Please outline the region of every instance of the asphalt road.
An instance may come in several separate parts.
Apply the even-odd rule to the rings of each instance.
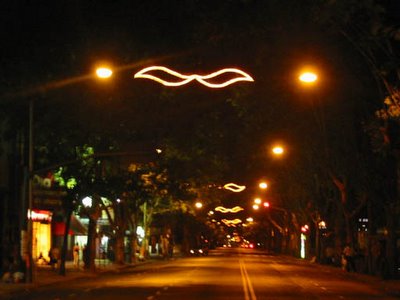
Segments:
[[[106,299],[117,300],[123,299],[158,300],[180,300],[211,299],[226,300],[296,299],[398,299],[386,295],[379,289],[367,283],[352,279],[338,271],[334,271],[329,268],[320,268],[303,261],[287,257],[273,256],[259,251],[248,249],[221,249],[210,252],[210,256],[184,258],[172,261],[156,263],[142,268],[127,269],[120,273],[105,274],[94,279],[83,279],[42,287],[18,299],[43,300],[49,299],[54,300],[87,300],[91,299],[100,300]]]

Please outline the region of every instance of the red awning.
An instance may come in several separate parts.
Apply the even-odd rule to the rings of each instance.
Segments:
[[[63,222],[55,222],[53,225],[52,231],[53,235],[62,236],[64,235],[65,231],[65,223]],[[69,231],[69,235],[73,235],[74,234],[70,227]]]
[[[68,234],[71,235],[85,235],[87,234],[87,230],[85,226],[73,215],[71,217],[70,229]],[[65,223],[63,222],[56,222],[52,224],[54,225],[52,229],[54,235],[64,235],[65,229]]]

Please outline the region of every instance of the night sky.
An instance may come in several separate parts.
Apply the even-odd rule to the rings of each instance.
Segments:
[[[285,51],[290,61],[291,48],[296,45],[309,47],[301,50],[309,51],[315,38],[314,33],[305,22],[306,12],[302,5],[278,5],[272,0],[270,5],[263,1],[60,1],[56,4],[45,0],[40,4],[33,1],[10,1],[14,3],[3,4],[2,13],[2,64],[10,71],[7,77],[12,76],[27,83],[35,82],[33,74],[39,84],[49,78],[57,79],[81,74],[90,70],[93,64],[101,60],[111,60],[115,66],[136,63],[145,58],[154,59],[167,56],[166,65],[179,65],[186,69],[204,71],[209,68],[214,69],[225,64],[246,67],[256,63],[254,58],[262,51],[269,51],[283,43],[290,43]],[[263,34],[255,32],[254,26],[263,30]]]
[[[371,79],[365,75],[368,71],[355,50],[340,36],[316,25],[310,18],[311,11],[299,1],[258,1],[254,0],[200,1],[128,1],[11,1],[1,4],[1,40],[0,59],[2,74],[0,78],[2,94],[14,94],[40,98],[37,109],[43,112],[37,126],[48,126],[62,119],[64,124],[63,131],[67,133],[70,120],[76,126],[98,128],[99,122],[113,132],[129,128],[134,131],[132,139],[150,141],[156,143],[171,136],[180,136],[183,144],[196,131],[207,130],[207,126],[200,127],[196,124],[207,122],[209,116],[218,114],[220,122],[209,121],[209,126],[222,132],[224,128],[232,128],[231,134],[226,134],[225,145],[219,144],[209,135],[209,147],[225,152],[244,165],[245,148],[251,150],[277,137],[294,141],[299,138],[298,119],[307,107],[295,100],[304,96],[294,82],[295,74],[302,65],[312,64],[318,68],[323,78],[316,97],[325,99],[328,106],[334,102],[341,108],[328,108],[336,112],[351,106],[344,96],[344,87],[351,85],[353,94],[362,97],[368,93],[362,87],[371,84]],[[167,66],[180,72],[205,74],[223,67],[239,67],[255,77],[255,83],[241,83],[223,90],[211,91],[195,84],[173,90],[145,80],[133,79],[133,74],[150,63]],[[259,118],[264,130],[253,131],[251,136],[243,129],[241,140],[233,133],[237,124],[232,107],[241,98],[248,111],[254,111],[254,119]],[[111,82],[101,86],[92,80],[82,80],[59,87],[58,83],[88,75],[96,64],[102,60],[120,68]],[[38,95],[28,92],[44,86]],[[77,123],[73,115],[79,115]],[[51,110],[51,117],[45,114]],[[59,109],[54,112],[55,104]]]

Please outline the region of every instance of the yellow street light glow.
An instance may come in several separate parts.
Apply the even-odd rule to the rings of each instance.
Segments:
[[[112,73],[113,73],[112,70],[106,67],[101,67],[96,69],[96,74],[99,78],[103,78],[103,79],[111,77]]]
[[[196,208],[202,208],[203,204],[200,202],[196,202],[195,205]]]
[[[255,204],[261,204],[262,200],[259,198],[255,198],[254,201]]]
[[[299,80],[306,83],[312,83],[316,81],[318,77],[317,76],[315,73],[311,72],[306,72],[302,73],[299,77]]]
[[[234,68],[225,68],[207,75],[197,75],[199,74],[186,75],[179,73],[163,66],[151,66],[141,70],[134,75],[134,78],[143,78],[153,80],[162,84],[166,86],[180,86],[188,83],[194,80],[208,87],[213,88],[222,88],[232,84],[239,81],[246,81],[253,82],[254,80],[250,75],[246,73],[241,70]],[[173,82],[165,80],[149,73],[149,72],[153,71],[161,71],[181,79],[181,80]],[[209,81],[209,80],[219,76],[226,73],[234,73],[240,75],[221,83],[213,83]]]
[[[275,146],[274,148],[273,146],[272,152],[276,155],[282,155],[284,152],[284,150],[282,146]]]
[[[265,182],[261,182],[260,184],[259,182],[259,187],[262,189],[266,189],[268,186],[269,185]]]
[[[246,189],[246,186],[241,186],[234,183],[228,183],[223,186],[223,188],[229,190],[233,192],[241,192]]]
[[[252,206],[254,210],[258,210],[259,209],[259,205],[257,204],[255,204]]]
[[[326,229],[326,225],[325,221],[320,221],[318,224],[319,229]]]

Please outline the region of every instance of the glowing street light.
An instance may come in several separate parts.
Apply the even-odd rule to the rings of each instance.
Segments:
[[[111,77],[113,73],[113,72],[110,68],[106,67],[100,67],[96,69],[96,73],[97,77],[98,77],[102,79],[106,79]]]
[[[259,184],[259,188],[262,189],[267,189],[268,188],[268,184],[265,182],[260,182]]]
[[[82,204],[85,206],[83,207],[88,207],[88,208],[92,207],[92,202],[93,204],[92,198],[87,196],[88,197],[86,197],[82,199]]]
[[[325,221],[321,220],[318,224],[319,229],[326,229],[326,225]]]
[[[277,156],[279,156],[283,154],[284,152],[284,148],[281,146],[274,146],[272,149],[272,153]]]
[[[261,198],[255,198],[254,201],[255,204],[261,204],[262,202]]]
[[[299,80],[302,82],[307,83],[313,83],[317,81],[318,77],[314,72],[304,72],[299,76]]]
[[[197,209],[201,209],[203,206],[204,205],[200,202],[196,202],[195,205],[195,206]]]

